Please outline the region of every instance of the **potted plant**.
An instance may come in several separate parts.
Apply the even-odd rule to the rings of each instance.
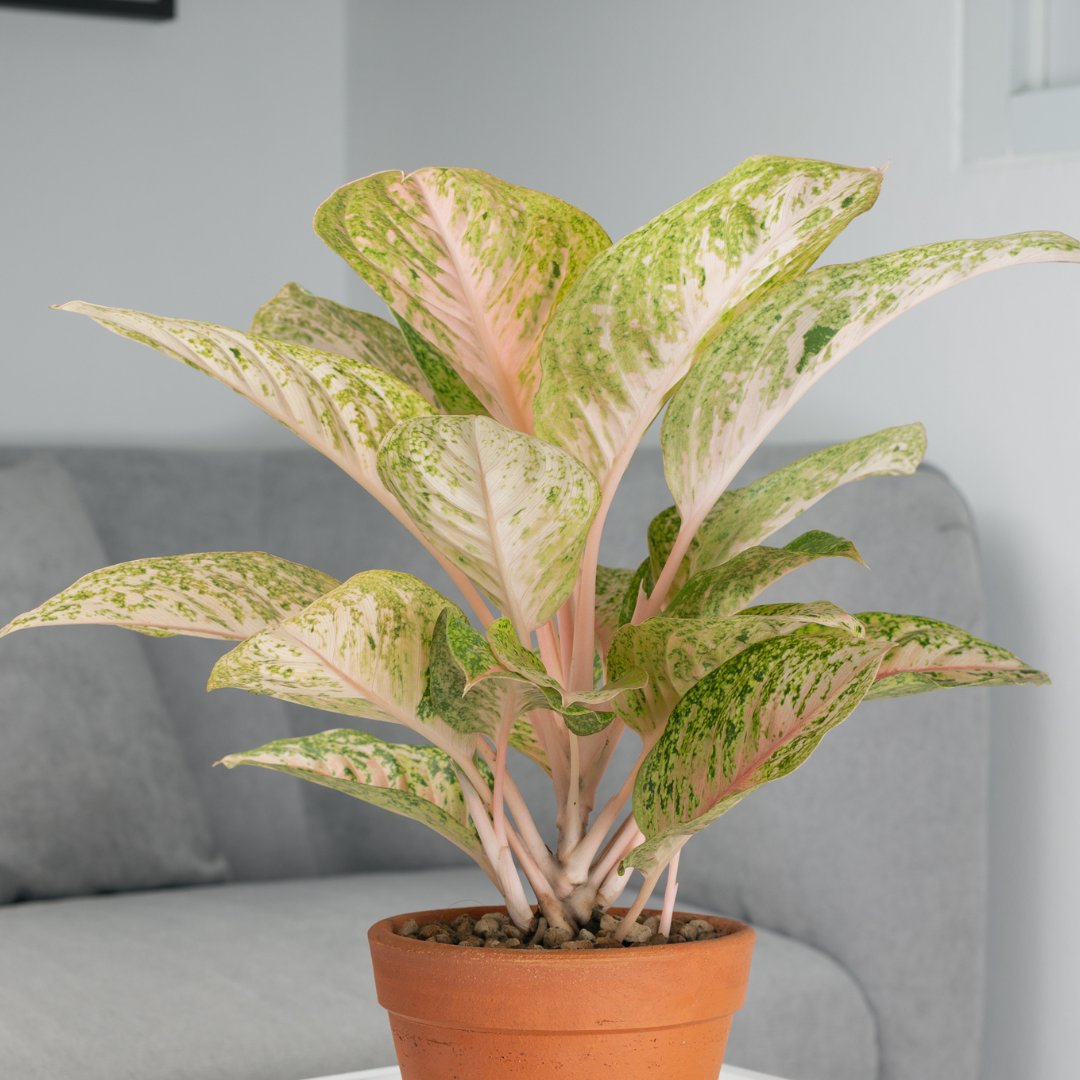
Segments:
[[[94,572],[0,631],[47,624],[107,623],[158,636],[185,634],[238,641],[214,666],[209,687],[240,687],[344,715],[401,724],[426,737],[428,746],[394,744],[350,727],[273,743],[223,760],[289,772],[421,821],[470,854],[505,896],[505,911],[403,913],[369,932],[381,1000],[390,1010],[404,1077],[592,1075],[600,1064],[626,1077],[665,1074],[715,1080],[730,1019],[742,1000],[754,934],[736,922],[675,917],[678,859],[687,840],[755,789],[796,769],[861,700],[961,686],[1044,683],[1047,676],[961,629],[912,615],[846,612],[831,603],[754,605],[776,579],[821,557],[861,558],[851,540],[814,530],[779,548],[766,539],[835,487],[869,475],[913,473],[926,449],[921,424],[892,428],[813,453],[741,489],[728,490],[740,468],[790,407],[849,351],[907,308],[955,283],[1001,266],[1040,261],[1080,261],[1080,242],[1054,232],[928,245],[852,263],[810,269],[834,237],[877,199],[883,171],[756,156],[614,245],[588,215],[557,199],[463,168],[380,173],[341,187],[317,210],[315,229],[389,305],[394,324],[288,285],[257,312],[250,333],[79,302],[62,305],[208,373],[251,400],[344,468],[429,549],[460,589],[470,613],[409,574],[366,568],[345,582],[263,552],[204,553],[131,562]],[[598,566],[599,539],[613,495],[642,436],[666,404],[660,440],[674,505],[650,523],[647,559],[637,569]],[[511,750],[548,771],[559,809],[557,847],[549,851],[512,777]],[[596,810],[597,786],[620,738],[638,738],[641,752],[617,794]],[[663,909],[643,923],[643,907],[667,870]],[[628,909],[615,909],[634,867],[645,877]]]

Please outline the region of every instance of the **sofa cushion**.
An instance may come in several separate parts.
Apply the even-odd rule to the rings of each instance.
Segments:
[[[23,630],[0,641],[0,902],[223,880],[227,865],[216,852],[180,746],[135,635],[103,627],[49,628]],[[42,453],[0,472],[0,625],[108,562],[78,494],[66,472],[51,455]]]
[[[499,902],[487,877],[470,868],[344,876],[269,883],[243,883],[150,893],[41,902],[0,909],[0,1075],[35,1080],[294,1080],[386,1065],[395,1059],[389,1027],[375,994],[365,934],[368,925],[390,914],[451,904]],[[763,930],[756,948],[747,1003],[735,1019],[729,1046],[732,1063],[773,1070],[791,1080],[874,1080],[878,1065],[873,1017],[852,977],[822,952]]]

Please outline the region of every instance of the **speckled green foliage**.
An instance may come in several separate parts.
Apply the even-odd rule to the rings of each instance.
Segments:
[[[456,730],[467,733],[480,732],[495,741],[501,725],[507,721],[517,725],[532,708],[563,708],[556,684],[551,680],[554,690],[501,664],[485,638],[479,634],[465,621],[448,610],[441,614],[433,631],[429,673],[428,695],[420,704],[421,717],[429,709]],[[546,679],[543,666],[536,660],[541,677]],[[524,732],[518,728],[519,742]]]
[[[916,470],[926,451],[926,434],[922,423],[891,428],[814,452],[755,481],[746,487],[723,493],[710,510],[693,539],[673,584],[672,596],[692,574],[718,566],[777,531],[837,487],[856,480],[879,475],[910,475]],[[682,524],[678,510],[672,506],[653,519],[648,532],[651,562],[658,577]]]
[[[657,617],[621,628],[614,638],[608,656],[608,671],[616,678],[635,667],[645,670],[649,680],[641,690],[627,692],[613,703],[618,716],[648,743],[658,737],[678,701],[696,683],[738,653],[759,642],[818,627],[852,638],[865,636],[863,627],[850,615],[829,602],[802,605],[793,604],[755,607],[729,619],[718,620]]]
[[[286,285],[255,313],[250,329],[252,335],[292,342],[321,351],[344,356],[376,367],[392,375],[424,397],[429,403],[438,408],[440,401],[397,326],[375,315],[355,310],[314,294],[293,282]]]
[[[1001,267],[1042,261],[1080,261],[1080,243],[1062,234],[1038,232],[980,240],[966,240],[922,246],[849,264],[824,267],[786,284],[734,320],[723,335],[704,349],[669,404],[661,431],[666,477],[683,520],[695,524],[707,513],[759,443],[810,387],[854,348],[907,309],[957,283]]]
[[[606,657],[612,637],[620,625],[630,620],[621,618],[624,599],[635,576],[635,571],[623,568],[610,568],[598,565],[595,592],[595,631],[598,646],[602,656]]]
[[[551,766],[546,754],[537,737],[531,722],[526,716],[516,720],[511,729],[509,737],[509,746],[534,762],[550,777],[552,773]]]
[[[391,500],[377,473],[376,455],[380,442],[395,425],[408,418],[433,414],[435,410],[423,397],[392,376],[368,364],[291,343],[251,335],[224,327],[75,302],[63,305],[63,309],[85,314],[115,333],[142,342],[213,377],[240,393],[332,460],[385,504]]]
[[[526,635],[552,617],[568,596],[575,580],[586,534],[599,503],[597,481],[574,458],[535,437],[510,430],[485,417],[424,417],[398,426],[385,440],[379,452],[379,473],[414,522],[421,535],[470,576],[480,590]]]
[[[893,643],[893,647],[884,655],[875,684],[867,695],[867,699],[903,696],[937,689],[976,685],[989,686],[1032,684],[1049,684],[1050,680],[1046,674],[1030,667],[1008,651],[978,638],[954,626],[922,617],[870,612],[858,614],[857,618],[866,626],[868,634]]]
[[[801,395],[851,349],[904,310],[954,283],[998,267],[1038,261],[1080,261],[1080,242],[1053,232],[925,246],[846,265],[809,269],[832,239],[877,198],[882,171],[785,158],[752,158],[613,246],[595,221],[559,200],[462,168],[380,173],[339,189],[317,211],[316,229],[388,303],[398,326],[288,285],[257,312],[251,333],[77,302],[66,306],[214,377],[245,396],[344,468],[426,545],[469,599],[486,637],[445,597],[410,575],[373,569],[344,582],[262,553],[215,553],[143,560],[94,573],[1,630],[97,621],[150,633],[242,639],[213,669],[208,687],[232,686],[333,712],[402,724],[435,746],[399,746],[347,729],[274,743],[224,760],[292,773],[426,823],[473,856],[505,894],[519,926],[529,921],[509,846],[500,846],[490,753],[504,739],[551,775],[567,822],[585,829],[601,773],[623,722],[641,737],[646,752],[633,790],[634,816],[647,838],[621,864],[656,873],[691,836],[756,788],[797,768],[862,697],[892,697],[945,687],[1049,682],[1006,651],[932,619],[874,613],[853,616],[830,603],[749,605],[776,578],[819,557],[860,558],[851,541],[814,531],[779,549],[763,541],[836,487],[865,476],[914,473],[927,447],[922,425],[902,426],[816,452],[737,491],[725,490],[749,455]],[[665,403],[661,443],[674,505],[650,523],[649,555],[637,570],[598,567],[592,574],[604,514],[631,453]],[[578,847],[546,853],[511,799],[513,822],[536,864],[524,870],[548,879],[551,922],[572,916],[558,901]],[[567,685],[530,648],[533,630]],[[569,616],[542,630],[570,598]],[[472,582],[504,617],[487,612]],[[483,844],[465,808],[475,806]]]
[[[508,696],[512,697],[516,688],[496,676],[504,672],[481,634],[476,633],[468,623],[448,608],[441,612],[433,627],[428,672],[428,698],[432,712],[456,730],[465,733],[479,732],[494,739],[503,718]],[[420,713],[426,712],[427,703],[421,702]]]
[[[470,821],[452,759],[435,747],[388,743],[362,731],[337,728],[314,736],[276,741],[247,752],[229,755],[219,762],[229,768],[247,764],[277,770],[329,787],[425,824],[461,848],[482,864],[486,863],[480,841]]]
[[[213,552],[178,556],[143,559],[108,567],[87,575],[40,606],[18,617],[0,631],[0,636],[31,626],[82,624],[116,625],[153,636],[180,635],[241,640],[297,613],[341,583],[320,571],[261,552]]]
[[[443,412],[452,414],[488,416],[488,412],[455,370],[449,360],[395,312],[395,320],[416,362],[434,391]]]
[[[542,383],[536,400],[537,434],[576,455],[603,483],[617,458],[629,456],[675,386],[686,374],[698,350],[719,333],[734,314],[780,284],[805,272],[850,220],[873,205],[881,183],[879,169],[852,169],[824,162],[754,156],[594,258],[552,320],[541,347]]]
[[[624,864],[647,870],[662,862],[690,836],[720,816],[754,789],[790,773],[807,759],[826,733],[847,717],[871,686],[887,642],[846,638],[827,638],[796,634],[761,642],[742,651],[688,690],[672,713],[666,729],[642,765],[635,784],[633,800],[635,818],[648,840],[630,853]]]
[[[532,403],[539,377],[539,340],[557,304],[591,258],[611,242],[591,217],[554,197],[503,182],[476,169],[425,168],[407,175],[397,171],[378,173],[340,188],[317,210],[314,228],[330,247],[343,257],[400,317],[451,363],[493,418],[519,430],[532,431]]]
[[[639,596],[643,593],[648,597],[652,592],[655,585],[655,580],[650,559],[647,557],[632,574],[623,597],[618,616],[618,625],[622,626],[630,622],[635,613]]]
[[[844,557],[862,563],[861,557],[851,541],[820,531],[812,531],[802,535],[783,548],[755,547],[746,550],[720,566],[695,574],[679,592],[665,611],[666,616],[674,618],[723,618],[733,615],[748,605],[763,591],[786,574],[822,557]]]
[[[418,731],[445,750],[461,751],[475,742],[475,737],[461,733],[420,707],[425,694],[432,632],[440,613],[448,608],[463,620],[463,613],[442,595],[411,575],[390,571],[369,571],[356,575],[294,617],[258,633],[222,657],[212,671],[208,688],[234,687],[346,715],[399,723]]]
[[[608,726],[614,714],[591,711],[594,707],[605,705],[629,689],[637,689],[645,685],[647,676],[643,669],[637,668],[625,671],[619,679],[612,679],[601,688],[589,691],[570,691],[563,688],[558,680],[548,674],[543,664],[535,654],[521,645],[509,620],[504,618],[494,622],[487,628],[487,636],[493,652],[505,668],[525,679],[543,694],[542,700],[529,699],[529,707],[544,707],[560,713],[569,729],[575,734],[581,736],[594,734]]]

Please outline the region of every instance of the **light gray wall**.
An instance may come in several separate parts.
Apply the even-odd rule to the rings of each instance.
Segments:
[[[827,259],[838,262],[933,240],[1051,227],[1080,235],[1080,161],[1074,158],[971,165],[959,164],[962,12],[960,0],[756,0],[544,0],[365,0],[350,7],[349,122],[351,173],[437,164],[467,164],[558,195],[591,212],[617,238],[756,152],[828,158],[856,165],[891,164],[879,204],[838,240]],[[1004,271],[936,298],[882,331],[814,390],[776,432],[775,439],[836,441],[918,418],[929,427],[931,460],[946,469],[971,501],[981,532],[994,639],[1054,673],[1050,689],[994,692],[993,952],[986,1053],[987,1080],[1072,1078],[1080,1055],[1080,843],[1080,788],[1073,765],[1080,757],[1080,728],[1074,717],[1080,677],[1074,658],[1080,575],[1071,551],[1079,523],[1076,502],[1080,267],[1051,265]]]
[[[317,203],[346,179],[343,145],[345,87],[344,0],[179,0],[177,20],[162,23],[0,8],[0,371],[0,441],[180,445],[292,445],[293,437],[238,397],[140,345],[114,337],[80,317],[50,310],[48,305],[78,299],[247,328],[255,308],[294,276],[316,290],[341,293],[348,271],[310,230]]]

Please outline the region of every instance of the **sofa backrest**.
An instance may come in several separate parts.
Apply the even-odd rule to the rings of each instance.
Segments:
[[[950,1060],[974,1075],[985,951],[987,707],[984,691],[955,691],[863,704],[796,775],[747,799],[688,846],[681,871],[680,907],[711,907],[793,936],[823,949],[855,973],[881,1020],[883,1079],[893,1076],[891,1060]],[[63,448],[56,453],[75,480],[111,561],[208,550],[265,550],[345,578],[363,569],[392,568],[416,574],[461,603],[458,593],[428,553],[342,472],[314,452],[197,452]],[[233,690],[204,692],[210,667],[227,646],[200,639],[142,639],[233,877],[249,879],[457,864],[466,857],[421,826],[328,790],[263,770],[210,768],[221,755],[341,724],[334,716]],[[775,537],[781,543],[810,528],[823,528],[854,540],[871,569],[841,559],[821,560],[771,588],[762,602],[830,599],[852,611],[886,610],[927,615],[982,632],[983,608],[975,535],[964,501],[939,472],[925,466],[912,478],[872,478],[836,491]],[[646,554],[645,529],[652,515],[670,503],[658,449],[638,453],[608,519],[601,560],[606,565],[636,566]],[[755,456],[736,483],[740,485],[795,458],[807,448],[766,447]],[[542,800],[546,778],[526,763],[520,767],[519,785]],[[636,739],[628,734],[617,752],[614,773],[636,757]],[[407,731],[357,722],[385,738],[415,742]],[[551,832],[553,812],[541,824]]]

